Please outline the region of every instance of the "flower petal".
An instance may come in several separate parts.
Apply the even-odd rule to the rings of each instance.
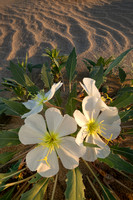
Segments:
[[[96,150],[95,149],[97,148],[89,147],[84,147],[85,149],[85,151],[82,157],[83,159],[87,161],[94,162],[97,158],[96,154]],[[89,135],[89,137],[88,135],[85,141],[85,142],[89,143],[94,144],[94,142],[93,135]]]
[[[39,147],[37,147],[32,150],[27,154],[26,158],[26,162],[28,167],[31,171],[36,171],[37,169],[37,171],[41,176],[46,177],[50,177],[54,175],[58,172],[59,168],[57,156],[54,150],[53,152],[52,150],[51,154],[48,155],[48,161],[47,159],[48,164],[43,160],[45,156],[46,156],[48,152],[48,148],[45,148],[45,149],[41,146]]]
[[[100,106],[97,106],[97,104],[99,100],[99,99],[93,96],[90,97],[88,96],[84,98],[82,102],[82,109],[85,116],[87,120],[90,120],[94,118],[95,119],[99,113],[100,111]]]
[[[84,85],[81,83],[80,82],[81,85],[89,96],[94,96],[98,98],[102,97],[101,96],[100,93],[95,85],[95,80],[94,80],[90,78],[84,78],[83,81]]]
[[[19,133],[19,139],[21,142],[22,143],[26,145],[29,144],[34,144],[39,143],[41,142],[41,138],[43,138],[43,135],[38,131],[33,129],[33,128],[26,125],[23,125],[20,129],[18,135]]]
[[[56,108],[52,108],[54,107],[47,109],[45,113],[45,115],[49,131],[50,132],[55,132],[57,128],[61,123],[63,120],[63,116],[61,114],[60,110]]]
[[[60,137],[67,135],[68,135],[75,132],[77,130],[77,126],[76,122],[74,118],[66,114],[67,115],[64,115],[63,119],[59,126],[57,127],[56,132],[57,133],[59,133]]]
[[[76,144],[75,139],[76,138],[70,137],[64,137],[62,140],[62,141],[60,146],[61,147],[56,150],[61,160],[64,167],[68,169],[72,169],[78,166],[79,164],[79,158],[82,154],[82,151],[80,147]]]
[[[37,102],[34,100],[28,100],[27,102],[23,102],[23,105],[27,108],[31,110],[33,108],[37,105]]]
[[[120,133],[121,129],[121,128],[118,122],[117,121],[111,124],[112,125],[108,124],[104,124],[102,129],[101,127],[102,133],[101,131],[101,135],[103,135],[103,137],[106,137],[104,138],[112,140],[116,138],[117,138]]]
[[[77,135],[76,140],[75,138],[75,142],[80,146],[83,146],[83,142],[85,138],[87,135],[87,134],[84,129],[85,128],[81,128]]]
[[[76,111],[73,113],[73,115],[75,119],[75,120],[80,127],[82,127],[86,125],[87,121],[86,117],[78,110],[74,110]]]
[[[37,171],[41,176],[46,177],[51,177],[58,173],[59,169],[58,159],[55,151],[53,151],[48,155],[48,159],[47,161],[49,165],[49,167],[44,160],[43,162],[42,162],[37,169]]]
[[[31,115],[38,113],[43,109],[43,105],[41,104],[42,105],[37,105],[29,112],[28,112],[21,116],[21,118],[25,118]]]
[[[98,117],[97,121],[99,122],[103,121],[103,124],[109,124],[107,125],[111,124],[110,125],[114,122],[117,121],[118,125],[120,125],[120,121],[121,123],[120,118],[121,117],[119,117],[117,108],[114,107],[114,109],[107,109],[102,112]]]
[[[38,132],[40,132],[40,134],[44,135],[45,132],[47,132],[45,121],[42,115],[38,114],[33,114],[35,115],[32,115],[28,117],[24,120],[25,124],[33,129]]]
[[[61,87],[63,83],[61,83],[61,81],[57,83],[54,83],[51,88],[45,95],[45,96],[47,99],[47,101],[51,99],[54,95],[57,90]]]
[[[99,158],[103,158],[107,157],[110,153],[110,149],[109,146],[104,143],[100,137],[96,134],[94,136],[93,134],[94,143],[98,145],[100,148],[95,148],[97,158],[98,157]]]
[[[41,163],[42,163],[42,162],[41,158],[42,159],[47,155],[48,149],[49,148],[45,148],[45,149],[41,146],[37,146],[39,147],[36,147],[30,151],[29,152],[26,156],[26,163],[28,167],[31,171],[36,171]]]
[[[101,111],[103,111],[107,109],[109,109],[111,111],[116,111],[118,109],[115,107],[113,107],[106,105],[104,101],[100,98],[98,104],[101,108]]]

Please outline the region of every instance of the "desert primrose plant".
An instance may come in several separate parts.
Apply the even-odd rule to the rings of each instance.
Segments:
[[[91,73],[77,84],[76,78],[76,53],[74,48],[70,54],[62,69],[66,70],[67,78],[65,89],[67,93],[67,97],[63,96],[62,80],[54,81],[57,77],[50,66],[53,61],[53,56],[58,57],[58,52],[53,50],[46,53],[50,56],[52,55],[50,65],[47,64],[34,66],[27,62],[15,64],[12,61],[9,68],[12,74],[10,79],[5,78],[2,83],[5,87],[5,90],[11,91],[13,96],[9,99],[0,97],[0,109],[1,119],[11,117],[20,120],[21,123],[11,129],[4,128],[1,122],[0,141],[0,147],[8,150],[2,152],[0,162],[1,166],[0,181],[1,199],[26,200],[60,199],[75,200],[88,199],[92,198],[97,199],[121,199],[120,195],[112,186],[112,182],[118,184],[129,193],[132,193],[132,189],[118,179],[114,176],[104,171],[103,166],[108,166],[108,170],[111,168],[116,173],[126,178],[127,180],[132,181],[133,165],[133,150],[128,147],[122,147],[120,141],[125,139],[127,135],[132,135],[132,119],[133,113],[132,109],[133,95],[133,87],[122,84],[116,95],[109,96],[109,89],[105,94],[103,89],[113,68],[117,66],[123,58],[131,49],[127,50],[114,60],[108,59],[105,63],[101,58],[100,64],[91,68]],[[36,83],[32,80],[32,67],[41,69],[41,79],[43,82],[43,87],[39,88]],[[56,190],[62,189],[62,196],[58,196]],[[62,176],[65,184],[61,186]],[[104,63],[109,64],[105,69]],[[121,74],[120,80],[123,75]]]

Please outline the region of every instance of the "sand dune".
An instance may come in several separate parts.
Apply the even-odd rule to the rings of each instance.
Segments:
[[[26,53],[28,53],[30,62],[35,63],[42,63],[46,61],[42,54],[47,47],[52,48],[58,47],[62,53],[68,54],[75,45],[78,56],[78,68],[81,73],[85,68],[81,59],[85,57],[90,58],[94,58],[94,55],[106,57],[113,55],[117,56],[124,51],[133,46],[133,0],[82,0],[78,1],[62,0],[63,1],[55,0],[22,0],[24,1],[16,0],[0,0],[0,79],[6,76],[7,69],[6,68],[9,64],[9,60],[12,60],[16,61],[17,57],[21,62],[25,57]],[[130,53],[127,60],[129,63],[133,62],[133,55]]]

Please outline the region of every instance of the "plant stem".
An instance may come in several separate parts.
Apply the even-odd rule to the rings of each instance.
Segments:
[[[69,82],[69,91],[71,94],[71,82]]]
[[[58,173],[55,178],[54,186],[53,189],[52,193],[51,200],[54,200],[54,196],[57,183],[58,177]]]
[[[87,179],[90,184],[96,195],[99,200],[102,200],[100,196],[95,188],[93,184],[89,178],[90,177],[86,176]]]
[[[16,172],[12,174],[10,174],[10,175],[5,177],[0,180],[3,180],[9,178],[25,170],[27,168],[23,168],[23,169]]]
[[[7,189],[7,188],[17,184],[19,184],[29,180],[30,179],[36,175],[34,173],[32,176],[28,177],[25,179],[11,183],[9,183],[0,187],[0,188],[4,188],[4,190]]]
[[[22,186],[13,197],[12,200],[19,200],[21,195],[27,190],[30,184],[26,182],[22,185]]]
[[[82,159],[85,164],[95,178],[104,192],[106,195],[108,200],[110,200],[110,199],[102,184],[93,171],[86,161]]]

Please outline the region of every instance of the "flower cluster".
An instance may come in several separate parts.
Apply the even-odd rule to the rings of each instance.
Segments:
[[[31,111],[23,115],[22,118],[26,117],[24,125],[20,129],[19,133],[19,137],[20,141],[24,144],[36,144],[36,147],[29,152],[26,157],[26,161],[28,168],[32,171],[37,171],[41,176],[46,177],[50,177],[56,174],[59,170],[58,157],[59,157],[64,167],[68,169],[72,169],[78,166],[80,157],[88,161],[94,161],[98,158],[104,158],[108,156],[110,152],[110,149],[108,145],[108,142],[114,139],[119,135],[120,131],[120,120],[117,108],[107,106],[102,100],[101,95],[95,85],[95,80],[88,78],[84,78],[81,85],[86,92],[88,96],[85,97],[82,102],[82,108],[83,114],[79,110],[75,110],[73,114],[74,118],[66,114],[67,115],[62,116],[60,110],[56,108],[48,108],[45,113],[45,120],[42,115],[38,114],[43,108],[43,104],[49,100],[53,97],[55,92],[62,86],[61,82],[53,85],[49,91],[45,94],[42,92],[38,94],[34,99],[22,104],[24,104]],[[69,135],[77,131],[77,124],[81,128],[78,133],[76,138],[67,135]],[[94,146],[90,148],[89,144],[94,144]]]

